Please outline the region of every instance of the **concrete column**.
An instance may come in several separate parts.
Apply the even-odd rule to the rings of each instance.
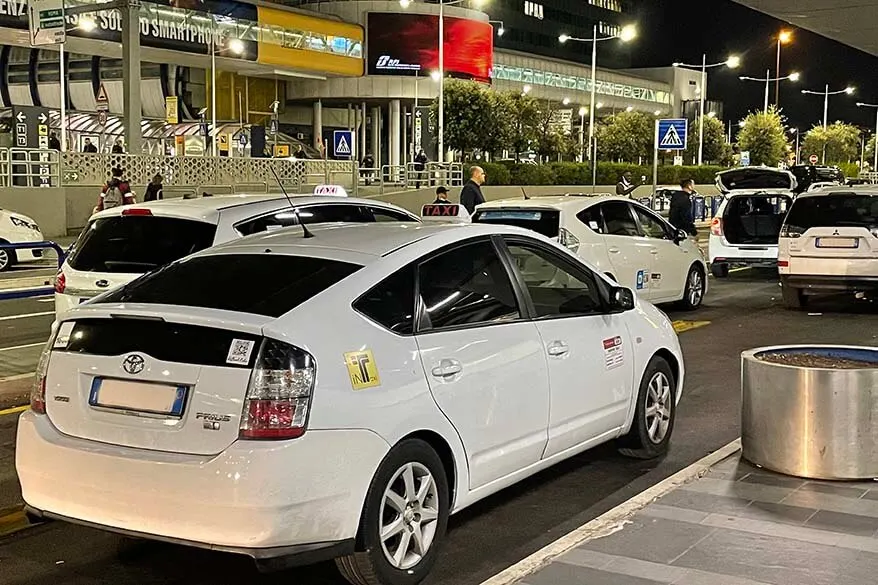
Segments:
[[[402,157],[401,164],[404,166],[408,164],[409,160],[408,152],[409,154],[408,141],[408,108],[403,106],[401,114],[401,128],[402,132],[401,143],[401,149]]]
[[[360,133],[359,137],[360,143],[360,148],[361,158],[365,155],[367,150],[366,127],[367,110],[365,101],[360,106]]]
[[[401,107],[400,100],[392,100],[389,105],[389,156],[389,164],[395,167],[399,166],[401,161],[400,122],[400,113]],[[394,179],[398,178],[398,170],[394,170]]]
[[[128,0],[127,4],[120,10],[122,30],[123,90],[123,113],[126,145],[128,153],[135,154],[142,154],[142,136],[141,121],[142,117],[141,94],[141,65],[140,42],[140,25],[139,20],[140,0]]]
[[[371,115],[372,123],[371,131],[372,151],[373,158],[375,162],[375,166],[380,169],[381,165],[380,133],[381,119],[381,107],[373,107]]]
[[[313,135],[313,144],[314,148],[320,149],[320,143],[321,145],[323,127],[322,122],[322,102],[318,99],[313,105],[312,131]]]

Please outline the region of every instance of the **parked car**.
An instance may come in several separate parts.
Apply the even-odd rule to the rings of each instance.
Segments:
[[[711,223],[711,232],[709,238],[709,256],[712,274],[716,277],[726,277],[733,264],[777,264],[778,241],[781,225],[793,199],[797,183],[794,175],[787,170],[765,167],[744,167],[721,172],[716,175],[716,184],[724,196]]]
[[[41,356],[30,406],[19,418],[15,454],[22,495],[30,515],[67,521],[143,538],[248,555],[265,567],[333,559],[351,584],[416,585],[427,577],[443,542],[449,515],[589,448],[616,439],[623,454],[645,460],[668,452],[686,372],[678,339],[669,317],[554,242],[534,232],[501,225],[408,225],[397,222],[380,225],[325,225],[312,227],[312,239],[295,229],[259,234],[212,248],[182,259],[63,315]]]
[[[229,195],[192,199],[175,199],[116,207],[93,215],[67,257],[56,278],[55,308],[58,315],[103,292],[129,282],[138,276],[173,261],[216,244],[255,233],[297,225],[299,221],[305,224],[328,222],[380,222],[389,221],[420,222],[417,216],[399,207],[379,201],[335,196],[296,196],[291,198],[295,209],[291,208],[289,199],[282,195]]]
[[[44,238],[37,223],[31,218],[22,214],[0,208],[0,244],[11,244],[41,242]],[[43,249],[16,249],[18,250],[0,248],[0,272],[10,269],[13,265],[40,261],[43,257]]]
[[[649,208],[628,198],[604,195],[600,196],[575,196],[539,197],[526,200],[508,200],[492,201],[478,206],[473,217],[473,223],[504,224],[527,228],[559,242],[621,284],[634,290],[642,297],[654,303],[680,302],[685,309],[694,309],[700,306],[707,291],[707,268],[706,261],[697,243]]]
[[[811,296],[829,293],[863,293],[874,294],[878,289],[878,187],[846,187],[835,190],[826,190],[802,194],[797,197],[787,215],[780,234],[778,264],[784,304],[789,308],[796,309],[804,307]]]
[[[790,166],[790,170],[796,178],[797,185],[794,189],[795,194],[807,192],[813,190],[811,187],[816,184],[829,185],[845,185],[845,177],[842,171],[838,167],[822,165],[802,165]]]

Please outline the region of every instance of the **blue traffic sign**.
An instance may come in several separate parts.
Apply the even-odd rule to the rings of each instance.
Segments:
[[[335,130],[333,136],[333,156],[337,158],[352,158],[353,138],[353,132],[345,130]]]
[[[681,151],[686,150],[688,133],[688,119],[662,119],[658,121],[658,140],[657,145],[659,150],[674,150]]]

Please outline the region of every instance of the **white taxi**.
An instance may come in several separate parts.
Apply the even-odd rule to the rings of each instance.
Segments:
[[[568,195],[557,197],[540,197],[524,200],[504,200],[488,202],[477,206],[472,222],[513,225],[530,229],[557,240],[624,286],[634,289],[641,297],[657,304],[679,301],[683,308],[694,309],[700,306],[707,291],[707,265],[698,244],[646,206],[626,198],[611,196]]]
[[[396,224],[330,224],[255,235],[184,258],[67,313],[56,327],[40,359],[30,409],[20,416],[16,447],[16,467],[29,513],[142,537],[249,555],[262,567],[334,558],[343,575],[354,584],[413,585],[423,581],[437,557],[449,515],[560,461],[601,443],[617,439],[624,453],[641,458],[657,457],[667,451],[683,386],[684,364],[678,340],[668,317],[546,237],[509,226]]]
[[[28,216],[0,208],[0,244],[16,244],[42,242],[44,238],[37,223]],[[16,264],[40,261],[43,257],[43,249],[14,249],[0,248],[0,272],[7,270]]]
[[[319,186],[319,196],[294,196],[289,199],[282,194],[266,195],[234,195],[188,199],[172,199],[118,207],[95,214],[89,221],[62,265],[55,282],[55,309],[57,316],[101,293],[129,282],[140,275],[177,259],[219,243],[251,234],[295,225],[325,222],[419,222],[417,216],[399,207],[379,201],[347,197],[332,186]]]

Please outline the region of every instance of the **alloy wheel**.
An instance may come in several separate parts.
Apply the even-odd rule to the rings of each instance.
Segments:
[[[651,442],[659,445],[667,435],[671,420],[672,399],[671,385],[666,375],[660,371],[653,375],[649,383],[646,398],[645,414],[647,433]]]
[[[382,500],[379,524],[379,537],[385,557],[393,567],[402,570],[410,569],[419,563],[427,554],[434,540],[438,526],[439,512],[439,501],[437,485],[435,480],[427,467],[417,462],[409,462],[398,469],[389,481]]]
[[[704,287],[703,278],[699,270],[695,269],[690,272],[688,286],[688,301],[691,306],[696,307],[699,305],[702,299]]]

